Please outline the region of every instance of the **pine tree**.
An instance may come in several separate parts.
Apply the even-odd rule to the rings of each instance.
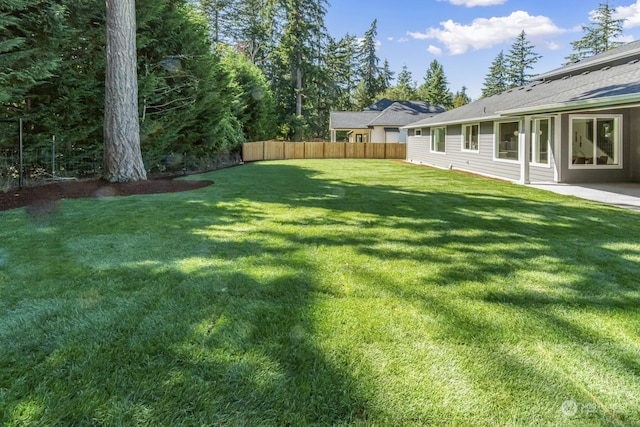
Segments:
[[[526,37],[524,29],[516,39],[506,57],[508,86],[511,87],[517,87],[527,84],[532,76],[527,70],[533,69],[533,65],[542,57],[533,51],[533,47]]]
[[[452,95],[448,87],[448,83],[442,66],[435,58],[430,64],[430,66],[426,73],[423,85],[420,86],[419,91],[420,96],[426,101],[433,105],[439,105],[449,109],[453,105]]]
[[[236,15],[233,7],[234,5],[234,0],[200,0],[201,6],[208,19],[211,39],[214,47],[215,47],[224,42],[232,39],[232,35],[229,31]]]
[[[333,93],[328,101],[332,100],[331,104],[334,110],[348,111],[353,109],[353,94],[358,81],[358,65],[357,60],[358,42],[356,36],[347,34],[340,41],[330,40],[326,57],[326,70],[329,76]]]
[[[281,0],[284,14],[283,34],[274,53],[273,72],[273,88],[276,98],[279,121],[282,125],[281,138],[299,140],[305,138],[310,132],[319,129],[318,122],[324,120],[320,115],[319,93],[324,89],[326,79],[322,72],[324,45],[326,38],[326,29],[324,25],[325,6],[326,0],[305,1],[301,0]]]
[[[105,90],[104,159],[104,177],[111,182],[122,182],[146,180],[146,174],[140,149],[140,134],[138,112],[138,95],[136,45],[136,20],[134,2],[127,0],[107,0],[106,28],[107,34],[106,52],[107,58]]]
[[[598,9],[595,10],[591,18],[592,23],[588,26],[581,26],[584,33],[582,38],[576,41],[572,42],[574,52],[566,58],[568,62],[574,62],[606,51],[623,44],[618,40],[622,34],[624,19],[614,19],[613,14],[614,10],[609,6],[608,1],[604,3],[600,3]]]
[[[401,72],[398,74],[397,83],[396,85],[387,89],[384,93],[383,97],[393,100],[413,100],[417,99],[417,90],[415,81],[413,79],[412,74],[406,65],[404,65]]]
[[[466,90],[467,90],[466,86],[463,86],[461,90],[454,95],[453,102],[453,108],[457,108],[470,103],[471,102],[471,98],[467,95]]]
[[[58,36],[64,32],[63,9],[54,2],[30,0],[15,0],[4,3],[0,15],[0,71],[0,105],[5,110],[1,113],[6,117],[25,115],[26,99],[30,90],[50,78],[61,62],[55,53],[55,43],[46,35],[48,31],[55,32]]]
[[[366,91],[364,81],[360,80],[355,89],[353,97],[354,101],[354,109],[358,111],[365,109],[373,103],[372,99]]]
[[[390,89],[395,73],[391,71],[389,63],[387,59],[385,59],[382,69],[380,73],[379,81],[379,85],[380,91],[385,92],[389,87]]]
[[[376,52],[377,22],[375,18],[369,29],[365,33],[362,41],[360,53],[361,73],[361,80],[363,83],[364,97],[362,101],[367,100],[366,105],[373,103],[381,90],[380,79],[381,71],[379,65],[379,59]]]
[[[485,78],[484,85],[482,91],[482,97],[489,97],[503,92],[508,88],[507,77],[507,66],[505,57],[503,51],[500,51],[490,66],[489,72]]]

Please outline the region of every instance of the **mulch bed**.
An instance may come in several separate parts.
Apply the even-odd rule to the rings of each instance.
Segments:
[[[214,181],[194,181],[163,179],[152,179],[145,181],[122,183],[112,183],[102,180],[61,181],[53,183],[4,192],[0,192],[0,211],[18,208],[52,203],[61,199],[83,198],[115,196],[124,196],[142,194],[152,194],[187,191],[212,185]]]

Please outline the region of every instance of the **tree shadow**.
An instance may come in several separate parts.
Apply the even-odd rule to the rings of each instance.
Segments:
[[[217,186],[180,195],[135,197],[128,200],[131,210],[126,216],[114,216],[106,199],[91,219],[64,213],[49,224],[66,237],[42,245],[40,232],[24,237],[32,251],[57,251],[51,269],[71,267],[68,283],[40,292],[41,301],[8,300],[7,310],[27,313],[1,329],[3,343],[15,343],[0,356],[0,370],[12,374],[0,382],[0,397],[20,402],[36,395],[48,400],[39,419],[42,423],[89,424],[96,421],[129,424],[161,419],[168,424],[301,425],[365,424],[370,420],[403,421],[377,400],[379,385],[361,383],[376,375],[356,375],[352,365],[367,369],[363,361],[346,360],[319,347],[316,305],[326,297],[349,298],[334,284],[324,285],[318,261],[291,255],[304,248],[349,248],[358,256],[391,266],[384,275],[374,268],[333,266],[335,270],[379,291],[437,320],[433,340],[482,358],[488,367],[482,374],[463,366],[464,373],[483,387],[497,389],[490,397],[507,405],[525,390],[532,396],[583,396],[585,392],[510,350],[505,328],[488,314],[466,312],[463,303],[491,305],[502,311],[522,311],[536,323],[534,331],[523,331],[521,340],[544,343],[548,330],[580,342],[606,345],[605,359],[624,368],[631,375],[638,376],[638,356],[608,335],[595,336],[574,322],[549,311],[554,307],[638,314],[637,232],[625,226],[638,215],[611,209],[612,222],[602,217],[603,208],[575,205],[558,196],[521,198],[506,184],[499,188],[464,181],[470,188],[448,188],[449,178],[425,190],[375,183],[365,184],[321,176],[313,167],[275,164],[254,165],[216,173]],[[509,285],[508,277],[522,271],[542,270],[550,276],[570,266],[575,280],[536,290]],[[303,217],[273,214],[260,208],[272,203],[312,212]],[[414,262],[430,268],[421,277],[403,278],[401,263]],[[386,226],[398,231],[398,236],[383,239],[372,230]],[[247,189],[232,179],[250,175],[257,188]],[[165,230],[144,218],[163,212]],[[102,223],[106,236],[87,236],[83,230],[90,230]],[[305,225],[322,226],[326,234],[304,234]],[[282,225],[282,229],[260,229],[262,220]],[[488,289],[466,294],[468,281]],[[460,407],[450,419],[469,420]],[[415,423],[428,419],[423,410],[416,409]],[[532,384],[549,384],[548,390],[534,391]],[[0,420],[10,419],[11,407],[0,413]],[[616,276],[606,276],[610,266],[615,266]],[[27,352],[31,360],[16,360]],[[610,283],[599,286],[604,276]]]

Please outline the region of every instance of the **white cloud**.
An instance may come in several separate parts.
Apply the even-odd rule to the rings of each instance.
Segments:
[[[442,55],[442,49],[436,46],[430,45],[427,50],[427,51],[436,56],[438,56]]]
[[[485,6],[500,5],[504,4],[508,0],[449,0],[450,3],[454,5],[463,5],[469,8],[477,6]]]
[[[562,46],[556,42],[555,42],[552,41],[547,43],[547,49],[553,51],[558,50],[562,48]]]
[[[524,29],[529,39],[561,34],[567,31],[556,26],[551,19],[545,16],[532,16],[524,11],[516,11],[507,17],[477,18],[469,25],[464,25],[450,20],[440,23],[441,28],[429,28],[425,33],[415,32],[409,32],[408,35],[416,39],[424,40],[429,39],[435,39],[444,44],[452,55],[463,54],[470,48],[478,50],[488,48],[509,41],[513,41]]]
[[[637,0],[636,3],[632,4],[628,6],[618,6],[615,10],[613,17],[615,19],[625,19],[624,26],[626,28],[631,28],[640,26],[640,0]]]
[[[409,42],[409,39],[405,37],[402,37],[397,40],[398,43],[404,43]]]

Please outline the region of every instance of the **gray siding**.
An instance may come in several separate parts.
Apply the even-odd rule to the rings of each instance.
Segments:
[[[638,119],[638,108],[631,110],[609,110],[598,112],[602,114],[622,114],[623,118],[622,143],[622,157],[623,169],[569,169],[569,163],[571,160],[569,127],[571,115],[580,114],[582,112],[577,112],[569,114],[563,114],[561,118],[561,124],[562,160],[560,165],[561,169],[561,182],[571,183],[616,182],[627,182],[635,179],[632,177],[637,174],[637,160],[640,153],[637,152],[639,135],[637,122],[634,123],[634,118]],[[583,114],[599,114],[591,111]]]
[[[489,176],[512,180],[518,180],[520,176],[520,163],[511,161],[494,161],[494,129],[493,122],[480,122],[479,148],[478,152],[462,151],[462,125],[446,126],[446,153],[430,153],[430,128],[424,128],[422,137],[409,136],[407,150],[407,160],[416,163],[442,168],[452,168]]]

